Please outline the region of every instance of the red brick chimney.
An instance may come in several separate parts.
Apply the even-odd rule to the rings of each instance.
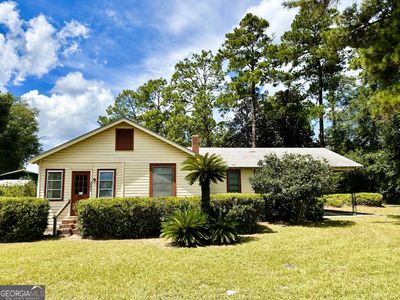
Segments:
[[[195,153],[199,153],[200,141],[200,139],[198,135],[193,135],[192,138],[192,151]]]

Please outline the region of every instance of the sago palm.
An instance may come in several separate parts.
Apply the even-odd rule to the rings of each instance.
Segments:
[[[197,154],[194,156],[190,157],[183,162],[183,166],[182,170],[190,172],[184,177],[191,185],[198,181],[201,188],[201,210],[205,213],[210,214],[211,210],[210,197],[210,186],[211,182],[216,183],[224,180],[226,174],[227,166],[223,159],[215,154],[210,155],[207,153],[204,155]]]

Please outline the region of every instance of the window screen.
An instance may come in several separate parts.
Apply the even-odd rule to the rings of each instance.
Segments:
[[[98,187],[98,197],[114,197],[114,183],[115,177],[114,179],[115,171],[113,170],[99,170]]]
[[[62,194],[63,186],[63,170],[49,170],[47,171],[46,190],[46,197],[50,200],[62,200],[63,196]]]
[[[228,170],[227,173],[227,192],[233,192],[233,193],[237,192],[237,193],[241,192],[240,177],[240,170]]]
[[[151,180],[152,178],[151,186],[152,184],[151,196],[175,196],[175,186],[174,182],[175,178],[175,167],[171,165],[169,166],[153,165],[151,168]]]

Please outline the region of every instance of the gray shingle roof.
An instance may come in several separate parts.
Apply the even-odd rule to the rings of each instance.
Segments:
[[[214,153],[223,157],[229,167],[248,168],[252,168],[257,167],[257,163],[266,155],[271,154],[275,154],[279,157],[286,153],[291,154],[300,154],[304,155],[308,154],[317,159],[326,159],[329,165],[336,169],[353,169],[362,167],[362,165],[325,148],[200,148],[200,154],[210,153],[210,154]]]

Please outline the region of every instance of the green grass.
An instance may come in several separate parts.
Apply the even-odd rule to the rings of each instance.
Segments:
[[[0,244],[0,284],[46,284],[47,299],[140,299],[144,298],[161,299],[235,298],[246,299],[298,299],[303,298],[326,299],[395,299],[400,297],[400,205],[383,208],[359,208],[359,212],[370,212],[376,215],[357,217],[338,217],[322,223],[306,226],[288,226],[264,224],[264,232],[246,237],[244,243],[232,246],[216,246],[188,249],[174,248],[161,239],[133,240],[113,240],[101,241],[64,239],[56,240],[46,240],[30,243]],[[238,291],[234,296],[226,296],[226,290]]]

